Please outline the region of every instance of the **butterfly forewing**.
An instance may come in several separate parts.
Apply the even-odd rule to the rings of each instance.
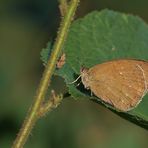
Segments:
[[[99,64],[89,69],[88,73],[89,79],[89,86],[92,92],[98,97],[104,101],[112,105],[116,108],[122,111],[127,111],[133,108],[141,101],[142,97],[146,94],[147,90],[147,88],[148,82],[147,84],[148,76],[148,66],[147,62],[135,60],[115,60],[117,61],[112,61],[101,64]]]

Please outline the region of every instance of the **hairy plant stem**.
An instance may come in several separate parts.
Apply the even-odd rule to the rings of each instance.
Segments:
[[[51,54],[50,58],[48,62],[42,78],[40,82],[39,87],[37,90],[37,91],[34,102],[31,107],[21,128],[13,144],[12,148],[23,148],[24,145],[32,129],[39,117],[38,116],[38,111],[39,111],[45,97],[47,91],[48,85],[49,87],[50,80],[55,69],[56,63],[60,53],[63,47],[65,39],[66,39],[70,25],[72,21],[77,7],[79,2],[79,0],[71,0],[66,14],[63,18],[58,32],[57,38],[54,45],[53,50]]]

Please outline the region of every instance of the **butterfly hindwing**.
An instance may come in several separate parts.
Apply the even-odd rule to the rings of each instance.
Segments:
[[[89,83],[91,91],[98,97],[104,101],[112,105],[116,108],[122,111],[127,111],[131,109],[137,105],[141,100],[144,95],[146,94],[147,90],[147,85],[146,81],[147,77],[143,68],[141,65],[142,64],[141,62],[143,61],[127,60],[119,60],[115,61],[109,62],[106,63],[97,65],[91,68],[88,72],[88,74],[90,78],[90,83]]]

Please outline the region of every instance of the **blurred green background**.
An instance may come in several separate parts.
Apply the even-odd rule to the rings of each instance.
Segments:
[[[58,1],[54,0],[13,0],[9,1],[5,0],[1,0],[0,3],[0,148],[10,148],[12,143],[16,136],[31,103],[42,74],[44,67],[40,59],[40,52],[42,48],[46,47],[46,43],[51,39],[54,39],[60,20],[60,16],[58,8]],[[58,108],[50,113],[40,120],[39,120],[31,134],[29,139],[25,146],[27,148],[86,148],[144,148],[148,147],[148,132],[145,130],[123,119],[101,106],[93,102],[86,100],[74,100],[70,98],[66,98]],[[147,0],[93,0],[81,0],[77,14],[77,17],[81,17],[95,9],[99,10],[106,8],[137,15],[143,18],[148,23],[148,10],[147,8],[148,4]],[[60,92],[66,89],[62,79],[57,77],[55,77],[52,82],[52,87]]]

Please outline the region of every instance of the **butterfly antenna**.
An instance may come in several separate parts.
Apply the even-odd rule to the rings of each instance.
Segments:
[[[79,75],[73,82],[67,83],[70,84],[74,84],[75,83],[80,79],[81,75]]]

